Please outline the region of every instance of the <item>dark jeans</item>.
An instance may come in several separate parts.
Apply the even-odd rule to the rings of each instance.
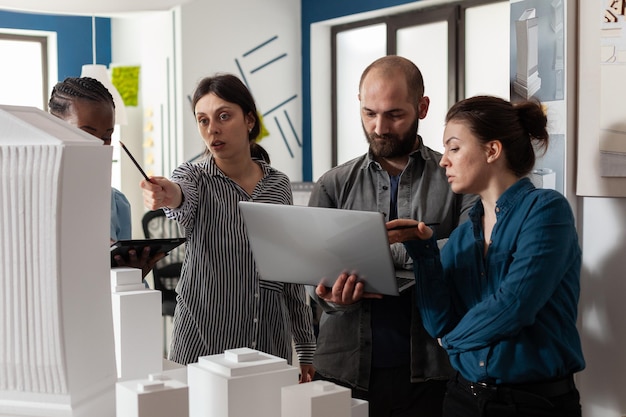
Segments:
[[[469,385],[458,376],[449,381],[443,407],[443,417],[565,417],[581,417],[580,395],[578,391],[574,386],[569,392],[556,396],[548,397],[514,389],[495,389],[490,392],[478,390],[473,392]]]
[[[369,417],[441,417],[443,400],[446,388],[446,381],[437,381],[433,380],[419,383],[411,383],[409,366],[398,368],[372,368],[371,373],[369,390],[352,389],[352,397],[369,401]],[[324,379],[346,387],[351,388],[344,383],[316,374],[316,379]]]

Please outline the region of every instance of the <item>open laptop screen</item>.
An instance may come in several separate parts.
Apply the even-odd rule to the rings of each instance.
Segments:
[[[395,272],[382,213],[361,211],[248,202],[242,201],[239,205],[246,227],[252,251],[262,280],[297,283],[315,286],[322,283],[330,288],[342,272],[356,273],[365,284],[365,291],[390,295],[398,295]]]

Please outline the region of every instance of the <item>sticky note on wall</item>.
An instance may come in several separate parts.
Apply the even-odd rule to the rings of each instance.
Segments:
[[[111,66],[111,76],[113,85],[116,87],[122,98],[126,106],[138,106],[139,77],[140,71],[140,66]]]

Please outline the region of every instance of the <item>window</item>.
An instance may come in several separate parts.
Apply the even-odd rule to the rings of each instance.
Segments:
[[[42,36],[18,34],[14,33],[0,33],[0,54],[3,58],[3,63],[0,67],[0,104],[31,106],[47,111],[47,102],[49,90],[48,53],[48,36]]]
[[[366,152],[368,145],[362,133],[358,99],[358,82],[365,67],[375,59],[383,55],[396,54],[411,59],[420,69],[425,79],[425,94],[430,97],[431,103],[427,117],[420,121],[419,131],[426,145],[436,150],[442,150],[442,137],[445,114],[450,106],[468,94],[488,93],[508,98],[509,84],[509,2],[501,0],[466,0],[428,6],[415,10],[336,25],[331,27],[331,91],[332,123],[331,164],[336,166]]]

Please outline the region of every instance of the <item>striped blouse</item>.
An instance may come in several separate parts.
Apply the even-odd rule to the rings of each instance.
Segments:
[[[264,281],[260,279],[248,241],[243,220],[239,213],[238,202],[242,200],[281,204],[292,204],[292,195],[289,180],[286,175],[258,160],[264,174],[251,196],[232,180],[219,170],[213,158],[196,164],[186,163],[174,170],[171,180],[180,185],[183,195],[183,203],[177,209],[165,209],[167,216],[179,222],[187,239],[181,277],[177,287],[177,300],[169,359],[184,365],[198,361],[198,357],[222,353],[227,349],[247,347],[287,359],[291,363],[293,339],[300,364],[311,364],[315,348],[315,338],[313,333],[311,308],[306,304],[306,294],[303,286]]]

